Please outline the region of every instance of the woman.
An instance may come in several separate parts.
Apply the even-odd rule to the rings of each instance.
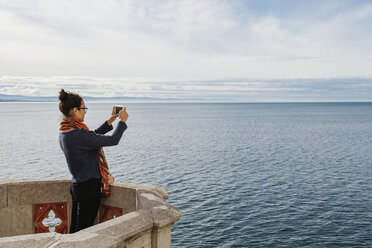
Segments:
[[[59,140],[61,148],[65,155],[69,170],[72,175],[72,181],[70,185],[70,191],[72,198],[72,213],[71,218],[70,233],[73,233],[93,225],[100,203],[101,196],[105,197],[109,196],[109,186],[114,180],[108,170],[107,164],[104,153],[102,149],[103,146],[112,146],[117,145],[127,127],[126,123],[128,116],[125,107],[116,115],[113,108],[112,116],[94,131],[89,131],[88,127],[84,124],[84,119],[87,109],[85,103],[81,96],[61,89],[59,95],[59,108],[63,115],[63,119],[60,125],[60,129]],[[113,129],[112,124],[118,116],[120,121],[112,135],[103,135]]]

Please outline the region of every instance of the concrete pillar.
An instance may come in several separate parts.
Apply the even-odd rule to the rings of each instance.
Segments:
[[[171,248],[171,229],[172,225],[168,226],[167,226],[160,228],[153,228],[152,235],[152,248]]]

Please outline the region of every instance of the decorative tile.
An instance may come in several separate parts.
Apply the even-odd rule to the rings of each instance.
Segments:
[[[123,215],[123,209],[121,208],[104,205],[101,205],[99,211],[99,223],[101,223],[105,221],[110,220]]]
[[[34,204],[34,213],[33,211],[34,219],[34,229],[35,233],[55,232],[64,234],[68,233],[68,224],[67,203],[50,203],[46,204]]]

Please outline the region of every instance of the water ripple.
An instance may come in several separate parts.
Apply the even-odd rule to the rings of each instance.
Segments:
[[[169,203],[175,205],[182,212],[182,218],[172,228],[172,247],[355,247],[372,247],[372,162],[371,144],[372,104],[128,104],[127,108],[130,113],[129,127],[118,146],[105,148],[111,171],[117,181],[154,184],[166,188],[169,194]],[[2,137],[0,141],[1,179],[70,178],[65,159],[58,145],[58,106],[53,103],[41,103],[30,106],[26,104],[0,105],[0,115],[2,119]],[[86,121],[91,128],[100,125],[111,109],[111,103],[88,103],[90,111]],[[24,130],[24,119],[34,128]]]

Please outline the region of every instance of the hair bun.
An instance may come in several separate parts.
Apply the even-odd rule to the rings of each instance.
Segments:
[[[64,101],[68,99],[70,94],[63,89],[61,89],[59,93],[59,97],[57,98],[61,101]]]
[[[59,104],[59,108],[60,110],[64,115],[65,116],[70,116],[70,111],[75,107],[79,108],[81,105],[83,99],[82,98],[82,97],[75,93],[73,93],[69,91],[65,91],[64,89],[60,89],[59,95],[58,98],[60,100]]]

